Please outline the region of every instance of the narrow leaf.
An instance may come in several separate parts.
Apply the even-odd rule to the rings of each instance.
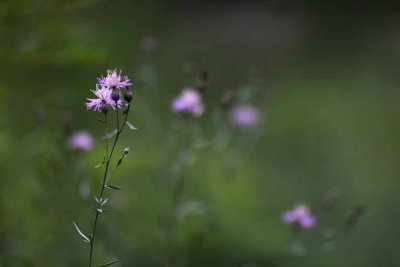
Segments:
[[[104,199],[100,205],[102,206],[106,204],[108,201],[108,199]]]
[[[102,139],[107,139],[111,138],[117,134],[118,132],[117,128],[116,130],[115,128],[113,131],[105,135]]]
[[[130,129],[134,130],[138,130],[134,125],[127,121],[125,123],[127,124]]]
[[[99,209],[92,207],[91,209],[96,212],[101,213],[105,210]]]
[[[93,167],[95,168],[99,168],[106,162],[104,161],[99,164]]]
[[[85,235],[83,233],[76,224],[74,221],[73,224],[75,227],[77,231],[84,239],[84,241],[89,242],[90,242],[90,239]]]
[[[122,162],[123,158],[120,158],[117,163],[117,168]]]
[[[117,190],[122,190],[122,187],[111,185],[106,185],[107,188]]]
[[[104,264],[96,266],[98,267],[104,267],[112,265],[121,261],[118,260],[115,260],[111,262]]]

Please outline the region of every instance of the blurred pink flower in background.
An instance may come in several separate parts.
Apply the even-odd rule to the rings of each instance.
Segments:
[[[233,108],[231,115],[231,119],[233,124],[238,127],[244,129],[252,128],[260,123],[260,115],[258,109],[250,105],[244,105]]]
[[[89,133],[85,132],[77,132],[73,134],[72,134],[68,140],[68,147],[71,149],[81,150],[84,151],[88,151],[92,149],[94,147],[95,143],[93,138]]]
[[[204,110],[204,106],[202,102],[201,95],[196,90],[190,89],[184,89],[180,95],[172,101],[172,103],[171,107],[174,112],[179,113],[185,113],[193,115],[197,117],[201,116],[203,114]]]
[[[284,223],[289,224],[297,223],[303,228],[312,228],[316,223],[316,219],[310,212],[308,207],[302,204],[294,206],[294,209],[287,211],[282,215],[282,219]]]

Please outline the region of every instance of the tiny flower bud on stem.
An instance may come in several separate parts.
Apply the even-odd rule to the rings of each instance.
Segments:
[[[116,103],[120,98],[120,94],[118,90],[117,92],[117,89],[113,89],[112,94],[112,101],[113,99]]]
[[[124,95],[124,98],[127,103],[130,103],[132,101],[133,97],[131,92],[129,88],[126,88]]]
[[[107,105],[105,104],[103,104],[102,108],[101,106],[101,111],[103,114],[107,114],[109,109]]]

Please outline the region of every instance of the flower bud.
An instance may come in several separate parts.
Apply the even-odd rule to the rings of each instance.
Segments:
[[[359,205],[352,208],[348,211],[347,216],[346,222],[348,226],[352,226],[353,225],[359,220],[360,216],[364,214],[366,211],[366,207],[361,205]]]
[[[226,109],[230,108],[233,103],[234,102],[236,98],[236,94],[235,91],[231,90],[227,90],[223,95],[220,102],[222,108]]]
[[[116,90],[114,90],[112,91],[112,95],[111,97],[113,101],[117,102],[120,98],[120,92]]]
[[[107,114],[109,109],[107,105],[105,104],[103,104],[101,108],[101,112],[104,114]]]
[[[199,75],[196,80],[196,85],[199,90],[203,92],[207,88],[208,84],[208,72],[206,71],[202,71]]]
[[[127,87],[126,91],[125,89],[124,98],[127,103],[130,103],[132,100],[133,98],[132,93]]]

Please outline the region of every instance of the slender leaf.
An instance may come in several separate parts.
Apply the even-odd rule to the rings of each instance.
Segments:
[[[134,125],[127,121],[125,123],[127,124],[130,129],[134,130],[138,130]]]
[[[102,165],[106,162],[104,161],[99,164],[93,167],[96,168],[100,168],[102,166],[104,166]]]
[[[115,260],[111,262],[104,264],[96,266],[98,267],[104,267],[112,265],[121,261],[118,260]]]
[[[105,135],[102,139],[107,139],[111,138],[117,134],[118,132],[117,128],[116,130],[115,128],[113,131]]]
[[[122,190],[122,187],[117,186],[113,185],[106,185],[107,188],[117,190]]]
[[[90,242],[90,239],[84,234],[83,233],[76,224],[74,221],[73,224],[75,227],[77,231],[84,239],[84,241],[89,242]]]
[[[105,205],[108,201],[108,199],[104,199],[100,204],[101,206]]]
[[[96,212],[101,213],[104,211],[104,210],[92,207],[91,209]]]

